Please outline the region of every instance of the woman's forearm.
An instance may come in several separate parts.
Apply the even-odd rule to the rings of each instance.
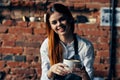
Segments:
[[[47,73],[48,78],[51,79],[53,76],[53,72],[49,69]]]

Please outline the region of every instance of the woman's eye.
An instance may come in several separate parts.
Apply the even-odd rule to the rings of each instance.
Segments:
[[[55,20],[51,22],[51,23],[55,25],[56,23],[57,25],[57,21]]]
[[[63,21],[67,19],[65,17],[61,17],[59,20],[59,21]]]
[[[52,22],[50,23],[54,25],[57,24],[57,21],[62,22],[60,21],[65,21],[67,19],[64,17],[62,17],[57,20],[50,21]]]

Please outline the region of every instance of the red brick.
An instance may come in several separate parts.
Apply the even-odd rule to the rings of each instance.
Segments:
[[[83,34],[89,36],[108,36],[108,35],[107,31],[97,30],[85,30]]]
[[[98,41],[99,37],[95,36],[90,36],[92,37],[85,37],[93,43],[97,43],[99,40]]]
[[[26,70],[23,68],[11,68],[11,72],[14,74],[24,74]]]
[[[101,77],[99,76],[104,77],[108,76],[109,68],[109,64],[94,64],[94,70],[95,76]]]
[[[100,57],[99,56],[95,56],[94,64],[100,64]]]
[[[109,43],[110,42],[110,38],[106,37],[100,37],[99,40],[101,43]]]
[[[26,57],[26,61],[31,64],[34,60],[35,56],[31,55],[29,55]]]
[[[5,26],[12,26],[13,25],[13,21],[11,20],[5,20],[1,23]]]
[[[103,43],[102,44],[98,44],[98,49],[101,50],[109,50],[109,44]]]
[[[98,30],[98,26],[100,25],[92,24],[78,24],[78,30],[89,30],[87,29],[94,30]]]
[[[41,73],[41,68],[36,68],[36,71],[38,75],[39,80],[41,76],[42,71]]]
[[[120,55],[120,50],[118,48],[116,51],[116,55],[119,59]]]
[[[86,4],[84,3],[74,3],[74,7],[75,9],[78,8],[83,8],[83,10],[86,6]]]
[[[28,23],[24,21],[17,21],[16,24],[17,26],[22,27],[28,27]]]
[[[17,41],[16,44],[17,47],[28,47],[39,48],[40,47],[40,43],[38,42],[29,42]]]
[[[23,79],[30,77],[32,78],[36,77],[37,73],[36,75],[35,69],[25,69],[17,68],[11,71],[15,74],[16,74],[16,78],[18,76],[19,77],[23,77]],[[33,80],[35,80],[34,78]]]
[[[84,0],[85,3],[92,2],[92,0]]]
[[[19,67],[19,62],[8,61],[7,64],[8,67],[13,68]]]
[[[11,34],[13,33],[9,34],[13,36],[12,39],[9,40],[18,41],[26,41],[26,38],[27,34],[23,34],[17,35],[19,34]]]
[[[42,26],[41,27],[41,22],[29,22],[28,25],[29,27],[36,28],[41,28]]]
[[[40,62],[38,63],[39,62],[35,63],[37,62],[32,62],[31,65],[33,68],[40,68],[41,67],[41,63]]]
[[[0,68],[4,68],[6,64],[6,62],[4,61],[0,61]]]
[[[29,63],[39,62],[37,61],[39,61],[39,57],[34,55],[27,55],[26,61]],[[34,52],[34,54],[35,54],[35,53]]]
[[[4,41],[3,44],[3,46],[9,46],[14,47],[15,45],[15,41]]]
[[[98,50],[98,44],[97,43],[93,43],[94,48],[97,50]]]
[[[110,0],[92,0],[92,2],[96,2],[103,3],[110,3]]]
[[[6,73],[4,74],[8,74],[10,72],[10,68],[6,67],[3,68],[2,67],[0,71]],[[4,77],[5,77],[5,76],[4,75]]]
[[[12,27],[9,29],[9,33],[16,34],[32,34],[32,28],[28,28],[16,27]]]
[[[109,55],[110,51],[108,50],[100,50],[96,52],[97,56],[108,57],[109,57],[110,53]]]
[[[4,48],[0,48],[0,53],[4,53],[2,54],[7,53],[11,53],[16,54],[23,53],[23,48],[19,47],[15,47],[9,48],[11,47],[7,48],[8,47]]]
[[[12,75],[8,74],[7,74],[5,78],[5,80],[11,80],[12,79]]]
[[[67,2],[74,3],[81,3],[86,1],[83,0],[66,0]]]
[[[2,39],[3,41],[6,40],[6,41],[9,40],[13,40],[14,42],[13,36],[15,35],[9,34],[0,34],[1,41]]]
[[[99,44],[101,43],[94,43],[93,45],[96,50],[109,50],[109,44],[105,43]]]
[[[99,71],[94,71],[94,76],[99,77],[107,77],[108,75],[108,71],[103,71],[97,70]]]
[[[38,35],[37,34],[36,35],[34,34],[34,35],[26,35],[27,36],[23,35],[23,39],[21,39],[22,38],[22,36],[20,38],[17,38],[17,41],[27,41],[27,42],[40,42],[41,43],[46,38],[46,35],[45,34],[39,34]],[[18,36],[19,37],[19,36]],[[23,40],[24,39],[24,40]]]
[[[42,22],[40,22],[41,29],[42,28],[46,28],[46,23]]]
[[[42,28],[35,28],[34,30],[34,34],[46,34],[46,30]]]
[[[76,30],[75,33],[77,33],[77,34],[82,36],[83,35],[83,31],[81,30],[77,31],[79,30]]]
[[[120,72],[120,64],[116,64],[115,69],[116,67],[117,72]]]
[[[110,58],[108,57],[102,57],[101,55],[100,62],[102,64],[109,64]]]
[[[68,8],[70,8],[74,7],[74,3],[72,3],[68,1],[66,1],[65,4]]]
[[[87,2],[86,7],[91,9],[94,8],[92,9],[96,8],[94,9],[99,9],[105,5],[104,3],[104,5],[99,3],[88,3]]]
[[[7,27],[0,27],[0,33],[7,33],[8,29]]]
[[[24,54],[28,55],[32,55],[39,56],[40,55],[39,48],[32,48],[28,47],[30,48],[25,48],[24,50]]]
[[[109,69],[109,64],[94,64],[94,70],[97,71],[106,71],[106,73]]]
[[[26,68],[24,69],[31,67],[31,66],[32,65],[27,62],[20,62],[19,65],[21,68]]]

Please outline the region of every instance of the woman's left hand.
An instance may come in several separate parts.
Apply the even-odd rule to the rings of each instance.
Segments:
[[[85,67],[81,68],[74,67],[72,71],[73,73],[81,77],[82,77],[82,75],[86,73]]]
[[[75,68],[77,67],[73,68],[73,70],[72,70],[74,74],[78,75],[78,76],[82,77],[82,80],[90,80],[90,78],[88,74],[85,69],[85,67],[79,68]]]

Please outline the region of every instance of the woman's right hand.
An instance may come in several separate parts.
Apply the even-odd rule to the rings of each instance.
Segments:
[[[57,63],[57,64],[52,65],[48,72],[48,76],[50,79],[53,75],[53,73],[56,74],[63,76],[67,74],[71,73],[71,70],[68,69],[66,64],[61,63]]]

